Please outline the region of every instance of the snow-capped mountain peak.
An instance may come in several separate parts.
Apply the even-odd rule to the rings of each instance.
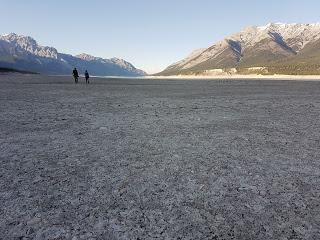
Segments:
[[[74,56],[83,60],[90,61],[97,61],[101,63],[105,63],[114,64],[120,67],[129,71],[136,71],[137,69],[130,63],[122,59],[114,57],[109,59],[105,59],[97,57],[95,57],[91,55],[84,53]],[[142,74],[142,71],[138,72]]]
[[[75,56],[75,57],[88,61],[95,61],[100,59],[102,58],[95,57],[91,55],[84,53],[80,54]]]
[[[110,59],[112,62],[124,67],[129,68],[133,68],[133,65],[126,61],[122,59],[118,58],[114,58],[116,57]]]
[[[203,51],[197,51],[186,58],[169,66],[164,72],[181,71],[195,71],[210,68],[236,67],[240,64],[248,64],[259,63],[259,61],[270,61],[286,57],[294,56],[300,53],[308,45],[317,42],[320,38],[320,23],[305,24],[297,23],[268,23],[267,25],[261,26],[250,26],[245,28],[239,32],[231,35],[217,42]],[[258,63],[257,61],[252,59],[259,59]]]
[[[40,57],[44,57],[57,59],[58,53],[58,52],[55,48],[49,47],[40,46],[34,39],[28,36],[26,36],[18,35],[14,33],[10,33],[2,36],[0,36],[0,40],[2,40],[10,43],[15,45],[17,52],[21,52],[19,51],[24,50],[32,54]]]
[[[114,58],[112,59],[105,59],[89,55],[84,53],[76,56],[60,53],[54,48],[39,45],[32,37],[19,35],[13,33],[0,36],[0,67],[8,67],[37,72],[55,74],[60,74],[69,73],[75,67],[84,72],[86,69],[93,75],[112,75],[116,76],[120,75],[127,76],[139,76],[147,74],[141,70],[137,69],[131,64],[121,59]]]

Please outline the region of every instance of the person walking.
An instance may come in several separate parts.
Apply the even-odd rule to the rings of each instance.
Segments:
[[[88,72],[86,69],[85,74],[86,84],[89,84],[89,77],[90,77]]]
[[[79,75],[78,72],[76,68],[75,67],[73,71],[73,75],[76,85],[78,82]]]

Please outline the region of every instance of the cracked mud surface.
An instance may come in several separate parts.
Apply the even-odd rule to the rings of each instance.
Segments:
[[[71,78],[57,77],[11,75],[0,75],[0,82],[0,239],[217,239],[320,239],[320,82],[244,80],[208,80],[204,81],[115,79],[92,79],[92,84],[88,86],[84,84],[74,85]]]

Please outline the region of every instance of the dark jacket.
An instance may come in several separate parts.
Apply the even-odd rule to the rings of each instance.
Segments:
[[[73,71],[73,76],[75,77],[79,77],[78,72],[75,68]]]
[[[89,78],[89,74],[86,70],[85,75],[86,76],[84,77]]]

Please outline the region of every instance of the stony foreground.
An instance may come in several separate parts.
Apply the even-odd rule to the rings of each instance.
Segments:
[[[0,75],[0,239],[217,239],[320,239],[320,82],[244,80],[205,81],[114,79],[92,79],[92,84],[88,86],[84,84],[74,85],[71,78],[57,77],[10,75]]]

